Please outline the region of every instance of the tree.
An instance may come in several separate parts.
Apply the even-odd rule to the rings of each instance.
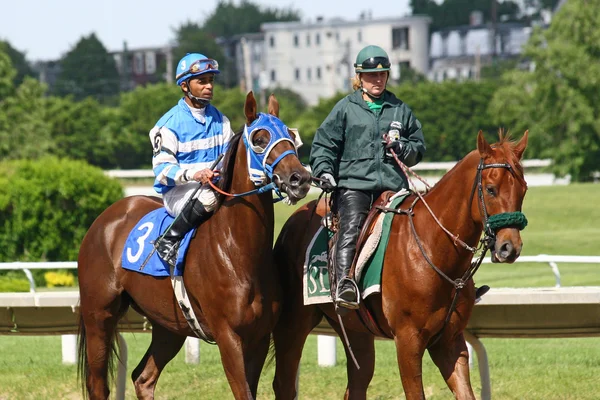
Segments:
[[[6,51],[6,47],[0,42],[0,103],[14,92],[15,88],[14,80],[17,73],[15,69],[12,64],[12,62]]]
[[[87,37],[83,37],[75,46],[60,62],[61,70],[54,88],[54,93],[60,96],[72,95],[78,100],[90,96],[100,101],[107,101],[119,93],[120,78],[114,58],[109,54],[104,46],[93,32]]]
[[[175,32],[177,45],[173,50],[173,71],[177,71],[177,63],[188,53],[200,53],[219,62],[219,68],[221,72],[219,79],[221,81],[229,81],[234,77],[235,72],[231,73],[228,61],[224,55],[221,47],[215,41],[215,37],[206,31],[196,23],[188,21],[187,23],[179,27]]]
[[[554,172],[560,175],[570,174],[573,179],[579,181],[591,180],[591,172],[600,170],[600,117],[598,110],[600,103],[600,14],[589,11],[600,8],[600,0],[568,1],[556,15],[547,30],[536,29],[524,51],[524,56],[534,63],[535,71],[513,71],[505,76],[506,82],[494,96],[489,110],[496,121],[530,129],[532,147],[537,157],[551,158],[554,162]]]
[[[0,46],[4,46],[5,51],[11,60],[13,66],[17,71],[16,75],[14,79],[14,84],[17,86],[21,84],[26,76],[38,78],[31,67],[28,61],[26,60],[25,55],[12,47],[9,42],[5,41],[0,41]]]
[[[260,32],[261,24],[266,22],[287,21],[300,21],[300,16],[299,12],[291,8],[287,9],[263,8],[252,2],[246,0],[242,0],[238,7],[233,1],[226,1],[220,0],[215,10],[209,15],[204,23],[203,27],[205,31],[215,37],[230,37],[238,34]]]
[[[46,102],[45,96],[46,87],[33,78],[26,77],[24,82],[15,90],[14,94],[0,101],[0,153],[3,160],[14,159],[37,158],[49,153],[54,147],[49,132],[49,126],[45,118]]]

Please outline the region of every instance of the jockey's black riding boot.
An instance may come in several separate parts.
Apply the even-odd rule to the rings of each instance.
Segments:
[[[212,212],[208,212],[200,201],[196,199],[191,199],[184,207],[180,214],[159,242],[157,248],[157,252],[160,257],[171,266],[175,266],[176,259],[179,242],[189,231],[198,226],[212,215]]]
[[[357,240],[371,205],[372,200],[372,196],[369,192],[347,189],[340,189],[337,194],[337,208],[339,215],[339,226],[338,237],[336,245],[336,255],[335,264],[337,280],[337,286],[335,300],[336,306],[351,309],[357,309],[359,306],[358,299],[359,293],[355,282],[348,276],[356,253]]]

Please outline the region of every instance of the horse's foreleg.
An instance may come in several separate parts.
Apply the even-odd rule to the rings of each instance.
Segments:
[[[360,369],[358,370],[355,365],[346,343],[345,343],[341,329],[338,324],[331,324],[341,339],[345,349],[347,364],[347,373],[348,381],[344,399],[347,400],[362,400],[367,398],[367,390],[373,376],[375,365],[375,359],[374,336],[368,333],[359,333],[346,330],[346,334],[352,351],[358,363]]]
[[[457,399],[475,399],[475,397],[470,382],[470,375],[468,361],[469,355],[463,334],[462,333],[448,340],[444,338],[434,345],[429,348],[429,352],[432,359],[440,371],[448,386]]]
[[[267,335],[258,342],[256,346],[251,349],[246,348],[244,352],[245,360],[246,378],[252,394],[254,398],[256,398],[260,376],[262,370],[269,350],[270,339],[270,335]]]
[[[420,400],[425,399],[422,378],[422,360],[425,349],[425,345],[417,329],[406,327],[402,327],[396,334],[394,339],[397,351],[397,356],[401,379],[405,394],[406,400]]]
[[[273,333],[274,347],[275,345],[276,369],[273,383],[273,387],[276,399],[281,400],[292,400],[297,398],[297,392],[296,381],[303,348],[307,337],[312,330],[320,321],[323,314],[316,306],[304,306],[300,303],[292,309],[284,309],[276,326]]]
[[[150,346],[141,361],[132,373],[132,378],[138,399],[154,399],[154,392],[157,381],[162,371],[166,365],[179,351],[185,342],[186,336],[176,334],[157,324],[153,324],[152,331],[152,338]]]
[[[244,348],[243,342],[239,335],[237,334],[227,325],[219,329],[213,329],[213,332],[219,332],[218,336],[214,337],[220,352],[222,364],[232,392],[236,400],[253,400],[254,398],[246,378]]]

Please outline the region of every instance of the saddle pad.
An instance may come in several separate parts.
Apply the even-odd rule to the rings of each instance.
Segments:
[[[363,299],[372,294],[380,292],[381,288],[381,277],[384,257],[388,242],[394,213],[382,213],[377,218],[373,231],[368,238],[359,255],[356,267],[356,279]],[[328,243],[333,234],[329,229],[320,226],[310,242],[305,255],[303,283],[304,305],[319,304],[332,302],[330,288],[330,283],[327,262]],[[408,195],[408,191],[401,191],[390,198],[386,207],[396,209]]]
[[[140,269],[154,247],[154,243],[171,224],[175,219],[168,214],[165,208],[163,207],[152,211],[143,217],[136,225],[130,233],[126,241],[122,256],[122,267],[129,270],[158,277],[165,277],[170,276],[170,266],[160,258],[155,251],[141,271]],[[182,276],[185,258],[189,244],[196,229],[193,229],[185,235],[180,244],[178,251],[176,263],[174,270],[174,276]]]

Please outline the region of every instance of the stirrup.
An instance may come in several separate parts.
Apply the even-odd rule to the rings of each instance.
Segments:
[[[170,266],[174,268],[176,264],[177,252],[177,251],[179,247],[180,241],[177,241],[171,245],[166,253],[165,252],[160,250],[161,244],[163,244],[164,243],[159,243],[157,247],[157,252],[159,257]]]
[[[359,308],[360,302],[360,293],[357,285],[355,281],[347,277],[343,277],[339,282],[336,289],[336,296],[335,300],[336,310],[340,307],[353,310]],[[348,293],[352,293],[354,299],[345,298],[344,295],[350,294]],[[344,289],[342,292],[342,288]]]

